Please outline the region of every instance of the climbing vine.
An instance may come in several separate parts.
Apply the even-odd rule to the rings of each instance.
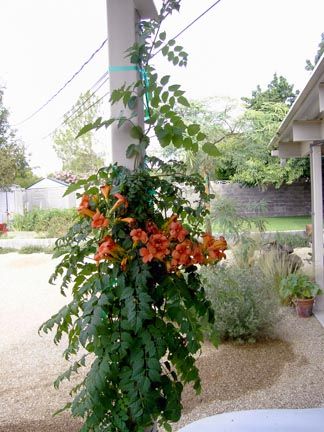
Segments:
[[[210,197],[206,194],[203,179],[197,174],[187,176],[183,163],[172,161],[165,163],[156,158],[145,157],[145,150],[149,143],[148,133],[153,128],[162,146],[172,144],[194,150],[199,140],[206,140],[197,124],[186,125],[175,109],[176,104],[189,105],[180,86],[171,84],[169,75],[160,79],[149,62],[159,48],[174,64],[186,65],[187,55],[173,40],[166,42],[166,34],[160,31],[161,24],[168,15],[180,7],[180,1],[164,1],[159,20],[140,23],[142,43],[134,45],[128,52],[130,59],[142,72],[142,79],[132,85],[115,90],[112,95],[112,102],[123,101],[125,107],[135,111],[129,116],[106,120],[98,119],[94,124],[85,126],[79,134],[118,122],[132,122],[139,98],[146,98],[146,130],[134,124],[131,130],[132,137],[136,140],[127,150],[128,156],[136,158],[136,169],[131,171],[116,164],[101,168],[97,174],[69,186],[67,193],[77,190],[80,201],[77,221],[56,244],[55,256],[62,257],[51,279],[52,283],[60,281],[62,295],[69,293],[70,302],[41,326],[41,332],[55,331],[54,342],[59,343],[67,334],[67,347],[63,355],[72,365],[54,382],[57,388],[63,380],[69,380],[84,367],[86,372],[70,392],[71,399],[62,410],[70,410],[73,416],[80,417],[85,421],[80,431],[143,432],[157,423],[171,432],[171,423],[179,420],[181,413],[181,396],[184,384],[191,382],[198,393],[202,389],[194,356],[201,347],[206,329],[202,327],[202,321],[211,324],[214,319],[214,313],[204,291],[198,271],[199,267],[216,263],[225,257],[226,241],[221,237],[217,239],[203,231],[203,222],[208,212],[206,205]],[[183,193],[190,189],[195,200],[190,202]],[[217,338],[211,332],[211,338],[216,344]]]

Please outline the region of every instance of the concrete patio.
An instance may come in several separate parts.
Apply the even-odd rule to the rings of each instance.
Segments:
[[[324,408],[306,409],[301,410],[295,409],[282,409],[241,411],[221,414],[205,418],[195,422],[179,430],[179,432],[258,432],[323,432],[324,428]]]

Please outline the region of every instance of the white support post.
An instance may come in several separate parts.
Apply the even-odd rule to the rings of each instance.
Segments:
[[[110,76],[110,95],[113,90],[120,88],[125,82],[127,86],[137,81],[139,77],[138,72],[134,68],[126,54],[126,50],[132,46],[136,41],[136,24],[139,18],[139,13],[135,8],[134,0],[107,0],[108,47],[109,72]],[[119,162],[117,163],[130,169],[134,169],[134,160],[126,158],[126,153],[127,147],[134,141],[130,136],[131,123],[127,121],[119,129],[116,122],[110,126],[110,147],[109,158],[111,163]],[[130,110],[126,109],[122,103],[111,104],[110,117],[117,118],[130,115]],[[133,122],[143,127],[143,106],[137,106],[138,117],[132,119]]]
[[[312,238],[313,260],[315,280],[323,290],[324,286],[323,259],[323,201],[322,178],[322,168],[321,145],[312,144],[310,154],[311,178],[312,204],[312,221],[313,229]],[[324,296],[322,295],[317,298],[315,310],[319,312],[324,311]]]
[[[126,50],[132,46],[137,41],[136,29],[136,25],[142,15],[143,18],[157,18],[157,12],[153,0],[106,0],[107,8],[108,40],[108,54],[110,81],[110,92],[123,86],[123,84],[129,85],[135,82],[139,79],[139,74],[126,56]],[[130,135],[130,129],[132,125],[127,121],[120,127],[114,122],[110,127],[110,162],[125,166],[130,169],[134,169],[134,160],[126,157],[126,151],[128,146],[134,141]],[[130,115],[130,111],[124,107],[123,103],[116,103],[111,105],[110,114],[110,118],[117,118]],[[142,103],[138,103],[136,109],[137,113],[137,117],[132,119],[132,122],[143,127],[144,125],[144,109]],[[151,427],[145,428],[145,432],[157,432],[157,427],[154,423]]]

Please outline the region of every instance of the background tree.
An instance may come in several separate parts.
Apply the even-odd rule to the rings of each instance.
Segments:
[[[315,67],[322,55],[324,51],[324,33],[322,33],[321,36],[321,40],[319,44],[318,45],[318,49],[316,54],[314,58],[314,64],[308,59],[306,60],[306,64],[305,69],[309,71],[312,71]]]
[[[71,112],[76,114],[70,118],[66,114],[64,119],[66,123],[62,128],[55,132],[53,139],[53,146],[58,156],[62,162],[62,167],[63,171],[71,171],[75,174],[88,174],[93,172],[104,165],[104,161],[101,155],[97,154],[94,149],[96,142],[95,135],[92,131],[76,139],[76,137],[84,125],[92,122],[97,118],[100,105],[95,97],[91,96],[89,91],[81,95],[76,103],[72,108]]]
[[[213,97],[200,101],[191,101],[190,107],[183,108],[179,108],[179,112],[187,121],[199,124],[203,133],[207,136],[207,140],[214,145],[216,149],[220,148],[220,143],[230,140],[234,136],[239,134],[240,124],[239,114],[242,110],[238,106],[235,100],[227,98],[217,98]],[[164,148],[162,154],[164,158],[175,157],[185,162],[189,173],[198,172],[204,176],[212,180],[220,178],[223,167],[221,161],[221,153],[217,150],[218,157],[211,157],[202,150],[202,144],[198,143],[198,148],[193,151],[177,148],[175,145]],[[228,175],[225,174],[227,179]]]
[[[229,180],[249,186],[258,186],[265,187],[272,184],[278,187],[284,183],[291,183],[303,177],[309,178],[309,158],[296,158],[287,160],[284,166],[279,159],[272,156],[269,143],[287,112],[297,93],[284,77],[275,75],[264,91],[258,86],[251,96],[243,98],[245,111],[232,101],[223,102],[222,107],[214,97],[205,101],[192,103],[191,108],[181,109],[187,120],[201,125],[202,132],[206,134],[209,142],[213,142],[219,152],[217,158],[211,158],[199,149],[195,152],[186,152],[173,149],[173,154],[186,162],[189,172],[198,172],[202,174],[208,179]]]
[[[272,156],[269,143],[287,112],[288,108],[283,102],[274,103],[269,102],[262,105],[260,110],[247,109],[242,118],[242,127],[243,131],[240,137],[233,140],[220,150],[225,161],[230,159],[231,163],[231,169],[235,172],[231,175],[230,180],[236,182],[249,186],[258,186],[265,187],[269,185],[273,185],[278,188],[284,183],[291,183],[303,177],[309,177],[309,162],[308,158],[290,158],[283,166],[278,158]]]
[[[278,77],[276,73],[275,73],[272,80],[268,85],[266,90],[262,90],[260,86],[257,86],[256,90],[252,91],[252,95],[250,98],[244,97],[241,99],[245,102],[246,108],[251,109],[258,110],[262,110],[265,103],[283,103],[289,106],[291,106],[299,92],[300,91],[294,91],[294,85],[289,84],[286,78],[282,76]]]
[[[31,170],[28,164],[24,145],[15,137],[15,132],[11,127],[9,123],[9,111],[3,106],[3,89],[0,88],[0,188],[6,188],[18,182],[17,180],[26,178],[27,176],[31,174]]]
[[[17,175],[14,180],[14,184],[19,186],[23,188],[27,188],[42,178],[37,175],[35,175],[30,167],[27,167],[22,174]]]
[[[309,158],[294,158],[288,159],[284,165],[276,158],[271,155],[271,149],[269,143],[274,135],[289,108],[298,95],[299,91],[294,91],[294,86],[288,83],[287,79],[281,76],[274,75],[273,80],[269,83],[266,90],[262,91],[259,85],[250,98],[242,98],[247,109],[242,119],[242,128],[244,132],[239,142],[234,143],[233,147],[224,149],[225,153],[231,152],[232,160],[232,166],[234,167],[235,173],[231,176],[231,180],[237,182],[250,186],[263,186],[274,185],[279,188],[283,183],[291,183],[303,177],[309,177]]]

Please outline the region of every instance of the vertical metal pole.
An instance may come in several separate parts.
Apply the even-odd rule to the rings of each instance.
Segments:
[[[134,45],[137,39],[136,32],[136,24],[138,21],[138,13],[135,8],[134,0],[107,0],[108,47],[109,75],[110,73],[110,95],[113,90],[120,88],[124,84],[129,85],[136,82],[139,78],[139,73],[130,62],[126,52],[127,49]],[[126,151],[129,145],[137,142],[130,137],[131,123],[127,121],[120,127],[115,123],[109,128],[110,132],[110,143],[109,162],[116,163],[127,167],[130,169],[134,169],[134,160],[126,158]],[[122,102],[111,105],[110,117],[117,118],[130,115],[130,110],[126,109]],[[140,103],[137,107],[138,117],[131,120],[136,124],[143,125],[143,107]]]
[[[322,178],[322,168],[321,145],[317,145],[314,143],[311,147],[310,153],[311,179],[312,201],[312,223],[313,227],[312,238],[313,260],[315,280],[323,290],[324,286],[323,259],[323,201]],[[316,304],[316,311],[324,310],[324,296],[318,296]]]

